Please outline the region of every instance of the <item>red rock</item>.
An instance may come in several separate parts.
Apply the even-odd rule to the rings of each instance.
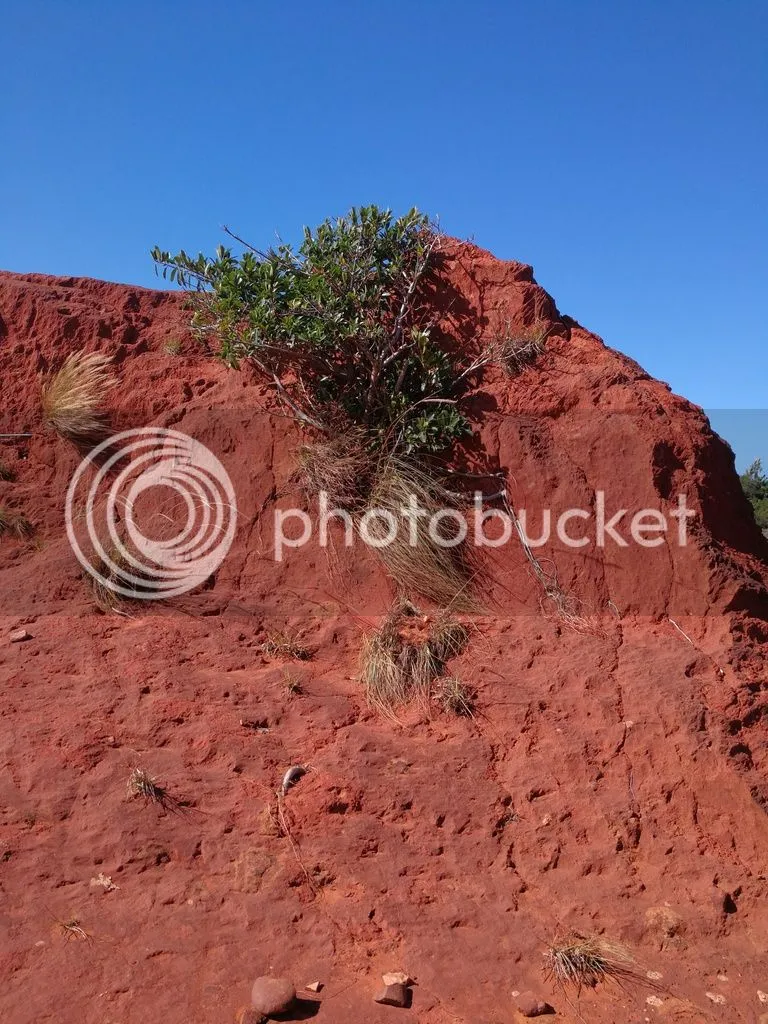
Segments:
[[[517,1008],[524,1017],[532,1018],[549,1014],[555,1013],[551,1005],[531,991],[525,991],[518,996],[515,1001]]]
[[[400,1008],[405,1008],[410,1005],[411,997],[410,989],[406,985],[399,983],[385,985],[384,989],[377,994],[374,998],[375,1002],[382,1004]]]
[[[242,1007],[237,1012],[235,1018],[235,1024],[264,1024],[268,1020],[263,1014],[251,1007]]]
[[[507,473],[510,499],[536,533],[542,508],[592,508],[599,487],[618,508],[671,507],[684,489],[698,515],[687,548],[643,549],[536,549],[543,564],[578,602],[576,618],[545,597],[519,545],[493,550],[492,574],[481,595],[493,613],[473,622],[471,643],[456,670],[477,692],[481,713],[472,722],[417,724],[407,708],[398,727],[366,709],[357,675],[361,631],[383,619],[393,591],[376,558],[336,536],[334,573],[317,542],[272,559],[273,508],[306,507],[291,481],[301,435],[245,366],[236,373],[209,356],[189,337],[185,295],[73,278],[0,273],[0,432],[32,426],[12,503],[34,517],[45,546],[0,543],[0,610],[13,622],[44,623],[29,650],[0,646],[0,693],[15,740],[4,748],[7,821],[0,842],[0,870],[27,930],[4,929],[3,963],[29,965],[29,929],[48,940],[47,906],[59,880],[88,879],[104,870],[119,886],[119,948],[128,963],[145,963],[148,950],[174,948],[145,973],[137,1014],[157,1005],[164,1024],[227,1019],[230,999],[249,986],[248,962],[328,978],[329,999],[317,1019],[350,1024],[403,1011],[374,1010],[359,977],[407,962],[460,1020],[481,1020],[508,1021],[510,969],[539,970],[531,939],[559,920],[632,942],[639,960],[661,966],[654,950],[674,942],[674,956],[663,957],[664,985],[677,992],[723,968],[744,980],[729,996],[729,1017],[751,1021],[765,978],[768,895],[765,878],[768,716],[761,714],[768,657],[764,546],[741,493],[731,454],[699,411],[558,310],[522,264],[501,262],[469,243],[446,242],[446,273],[457,288],[440,324],[466,353],[493,340],[506,325],[543,317],[554,328],[537,363],[511,382],[492,367],[472,393],[476,448],[459,467],[473,471],[480,444]],[[120,383],[106,399],[116,425],[169,424],[207,444],[229,469],[241,508],[242,525],[217,578],[181,600],[107,622],[95,614],[63,528],[62,508],[79,453],[40,427],[40,376],[82,347],[115,355]],[[103,999],[104,978],[70,942],[48,941],[29,987],[16,969],[4,992],[8,1024],[56,1009],[61,1024],[90,1020]],[[159,772],[199,799],[190,813],[162,815],[133,804],[114,812],[122,752],[151,751]],[[254,636],[299,624],[317,650],[309,705],[287,707],[278,668],[262,664]],[[307,759],[317,770],[318,785],[295,787],[283,810],[299,856],[319,892],[313,891],[284,832],[274,789],[287,764]],[[677,935],[647,928],[644,912],[669,902],[686,918]],[[715,878],[738,902],[725,928],[709,903]],[[589,992],[589,1024],[616,1024],[614,1006]],[[321,790],[349,803],[345,815],[317,814]],[[650,266],[647,299],[676,287]],[[542,872],[542,820],[547,816],[546,849],[561,854]],[[238,725],[241,718],[270,724],[264,736]],[[168,338],[183,340],[183,358],[165,354]],[[718,303],[734,299],[717,285],[717,267],[710,269]],[[52,901],[52,913],[69,913],[67,901]],[[341,795],[361,789],[361,806]]]
[[[401,971],[395,971],[382,974],[382,981],[385,986],[390,985],[399,984],[407,986],[413,984],[413,980],[405,973]]]
[[[292,983],[287,979],[268,976],[262,976],[253,983],[251,997],[253,1008],[268,1017],[281,1014],[290,1010],[296,1001],[296,992]]]

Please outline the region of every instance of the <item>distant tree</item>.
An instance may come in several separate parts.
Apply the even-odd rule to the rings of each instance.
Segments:
[[[768,477],[763,473],[761,460],[757,458],[740,478],[743,489],[753,508],[756,521],[762,529],[768,529]]]

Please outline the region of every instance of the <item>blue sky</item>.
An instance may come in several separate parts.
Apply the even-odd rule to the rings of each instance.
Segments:
[[[768,162],[768,5],[762,2],[564,0],[473,2],[442,0],[230,2],[42,2],[4,4],[0,123],[0,267],[155,284],[149,247],[213,249],[224,222],[261,245],[361,203],[374,202],[401,211],[414,205],[439,218],[443,228],[506,257],[528,261],[559,307],[707,410],[759,410],[766,405],[766,325],[761,307],[768,277],[766,166]],[[765,413],[712,413],[712,421],[736,447],[740,468],[759,454],[768,462],[768,418]]]

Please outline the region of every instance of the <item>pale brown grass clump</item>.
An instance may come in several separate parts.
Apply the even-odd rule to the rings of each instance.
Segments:
[[[338,508],[352,513],[364,503],[364,497],[371,470],[371,457],[365,446],[363,433],[357,429],[346,434],[330,439],[301,445],[296,452],[298,467],[298,479],[306,493],[312,500],[324,492],[327,497],[329,509]]]
[[[550,328],[547,324],[539,322],[526,327],[515,329],[508,323],[504,335],[493,344],[494,360],[499,363],[506,375],[513,378],[519,376],[526,367],[534,363],[543,352]]]
[[[16,478],[16,474],[13,468],[9,466],[4,462],[0,461],[0,481],[13,482]]]
[[[379,628],[364,637],[360,663],[360,674],[368,702],[388,717],[394,717],[394,709],[415,700],[428,713],[433,684],[443,674],[445,662],[459,652],[466,642],[467,631],[461,624],[444,616],[423,636],[409,629],[409,620],[419,614],[408,602],[395,605]]]
[[[151,578],[146,571],[141,571],[132,565],[121,551],[115,547],[111,547],[106,551],[109,561],[105,561],[100,555],[94,553],[93,567],[96,574],[83,570],[83,576],[92,594],[96,607],[105,614],[129,615],[131,609],[143,596],[152,591]],[[146,579],[147,583],[144,589],[132,576],[142,579]],[[113,588],[119,587],[129,591],[128,595]]]
[[[394,625],[388,619],[382,626],[365,637],[361,653],[361,678],[369,705],[376,708],[388,717],[392,717],[394,708],[406,703],[410,695],[408,677],[404,671],[400,658],[402,643]]]
[[[397,528],[393,541],[376,549],[376,553],[403,594],[417,594],[443,607],[459,611],[477,610],[478,604],[473,591],[473,581],[477,573],[473,563],[472,552],[466,542],[447,547],[441,540],[450,541],[457,537],[458,519],[466,508],[461,497],[450,491],[431,474],[409,459],[399,456],[389,456],[381,461],[367,503],[368,510],[377,509],[390,514]],[[392,532],[382,517],[368,520],[369,533],[374,539],[383,540]],[[411,508],[414,501],[417,507],[427,513],[419,516],[405,516],[401,510]],[[433,517],[445,510],[451,510],[452,516],[438,521]],[[440,524],[430,536],[430,521]]]
[[[462,653],[469,640],[469,632],[465,625],[443,614],[435,623],[430,634],[430,644],[437,658],[442,662],[446,662]]]
[[[143,768],[137,767],[131,771],[127,785],[128,796],[132,798],[141,797],[146,801],[165,807],[168,803],[169,797],[166,789],[158,784],[157,780]]]
[[[575,933],[565,939],[554,941],[545,952],[546,976],[562,987],[575,987],[578,994],[583,986],[593,987],[599,982],[615,981],[619,984],[642,980],[642,975],[630,951],[620,944],[598,937],[588,937]]]
[[[44,418],[61,436],[79,445],[93,444],[103,439],[108,433],[107,417],[102,408],[104,392],[117,383],[111,370],[111,358],[104,354],[79,351],[70,355],[59,370],[44,384],[42,392],[42,405]]]
[[[33,535],[34,528],[28,519],[21,513],[13,511],[4,507],[0,507],[0,536],[6,535],[15,537],[19,539],[27,539]]]
[[[283,686],[288,697],[303,696],[304,690],[302,681],[298,674],[287,669],[284,669],[282,675]]]
[[[456,715],[473,717],[474,705],[474,693],[460,680],[453,677],[447,677],[439,681],[436,691],[435,698],[445,712]]]
[[[266,639],[261,645],[262,650],[271,657],[286,658],[303,661],[310,660],[313,653],[302,643],[297,635],[288,631],[283,631],[275,631],[268,633]]]

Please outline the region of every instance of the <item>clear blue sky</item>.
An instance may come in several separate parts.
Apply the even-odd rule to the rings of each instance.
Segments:
[[[644,0],[478,0],[347,0],[188,2],[10,0],[4,5],[0,70],[0,268],[89,276],[152,285],[149,246],[212,250],[224,222],[261,245],[361,203],[374,202],[401,211],[413,204],[439,218],[444,229],[508,257],[529,262],[561,308],[696,402],[711,409],[759,409],[767,405],[766,284],[768,277],[768,5],[762,0]],[[766,415],[713,416],[713,423],[732,439],[740,465],[768,451]]]

